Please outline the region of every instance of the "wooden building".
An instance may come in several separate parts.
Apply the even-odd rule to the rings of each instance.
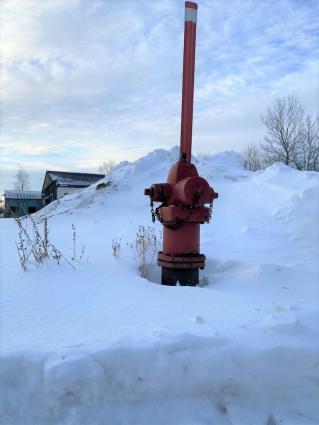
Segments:
[[[47,205],[51,202],[60,198],[72,191],[87,187],[101,179],[105,177],[105,174],[78,173],[71,172],[51,171],[46,171],[42,189],[43,204]]]

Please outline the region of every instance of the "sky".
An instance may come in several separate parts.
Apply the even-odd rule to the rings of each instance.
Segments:
[[[99,165],[105,161],[133,160],[157,148],[169,148],[179,144],[184,13],[184,1],[178,0],[0,0],[1,56],[1,152],[0,193],[13,187],[16,171],[22,165],[30,175],[30,190],[41,190],[45,169],[96,173]],[[213,153],[224,150],[241,150],[248,144],[262,142],[265,131],[260,118],[278,97],[293,95],[304,105],[306,112],[312,115],[318,114],[319,94],[319,19],[319,2],[315,0],[200,0],[198,9],[193,144],[193,153]]]

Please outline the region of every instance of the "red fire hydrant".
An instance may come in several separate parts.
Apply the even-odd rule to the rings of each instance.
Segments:
[[[186,0],[185,7],[184,47],[181,128],[180,153],[179,161],[173,165],[169,172],[167,182],[154,184],[143,192],[150,197],[153,221],[157,218],[163,225],[163,251],[158,252],[158,265],[162,267],[162,285],[176,285],[177,281],[182,285],[196,286],[199,281],[199,269],[205,269],[205,255],[200,254],[200,224],[208,223],[211,218],[213,200],[219,196],[209,185],[205,179],[199,176],[195,166],[191,161],[194,82],[196,27],[198,4]],[[153,202],[162,202],[154,211]]]

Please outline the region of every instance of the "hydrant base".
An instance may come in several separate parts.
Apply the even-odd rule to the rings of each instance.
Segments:
[[[178,281],[181,286],[197,286],[199,283],[199,268],[191,269],[177,269],[162,267],[162,272],[161,281],[162,285],[175,286]]]

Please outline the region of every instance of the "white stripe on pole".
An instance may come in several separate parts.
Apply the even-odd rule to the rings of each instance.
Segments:
[[[187,6],[185,9],[185,21],[190,21],[196,23],[197,21],[197,10],[193,8],[189,8]]]

